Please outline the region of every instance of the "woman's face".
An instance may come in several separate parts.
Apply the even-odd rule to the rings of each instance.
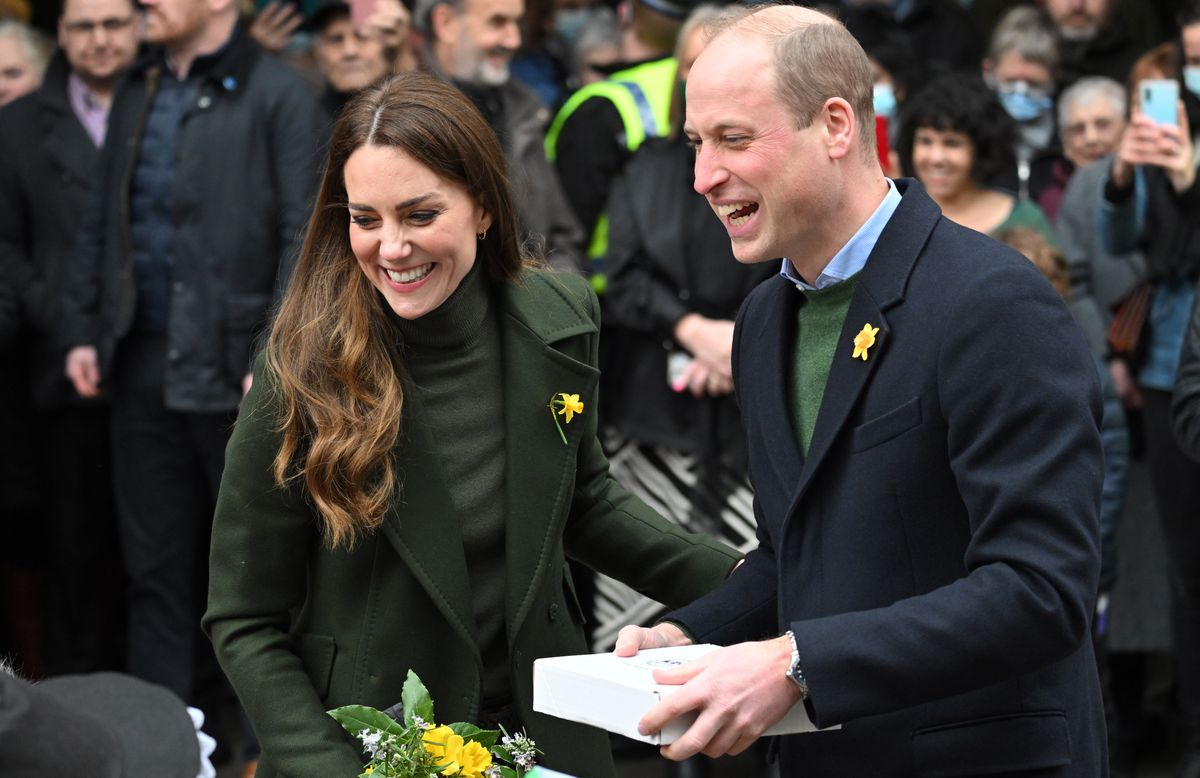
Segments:
[[[920,127],[915,132],[912,157],[915,176],[934,199],[949,198],[958,195],[973,185],[971,174],[974,162],[973,144],[964,132],[953,130],[939,130],[927,127]]]
[[[38,88],[41,81],[41,75],[30,60],[27,50],[20,40],[11,35],[0,36],[0,105],[4,105]]]
[[[394,312],[404,319],[414,320],[438,308],[454,291],[476,262],[477,233],[486,230],[492,220],[461,185],[442,179],[429,168],[398,148],[368,145],[355,150],[345,163],[344,178],[350,216],[349,239],[357,261],[371,283],[381,292]]]

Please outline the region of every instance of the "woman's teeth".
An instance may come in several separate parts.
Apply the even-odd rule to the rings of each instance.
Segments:
[[[385,268],[388,276],[394,283],[412,283],[422,279],[430,273],[434,266],[433,262],[413,268],[401,271],[395,271]]]

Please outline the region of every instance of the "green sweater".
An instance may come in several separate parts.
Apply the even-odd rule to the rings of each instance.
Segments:
[[[510,694],[505,627],[505,455],[503,414],[501,345],[496,318],[499,312],[491,300],[482,270],[476,265],[442,306],[414,321],[392,317],[401,339],[403,362],[437,441],[436,452],[457,515],[444,519],[460,523],[474,601],[478,640],[483,660],[483,707],[506,701]]]
[[[797,314],[797,328],[790,365],[789,386],[789,405],[793,426],[802,454],[807,455],[832,362],[839,347],[838,341],[857,282],[857,274],[846,280],[821,290],[806,290]],[[846,359],[852,352],[852,345],[846,344]]]

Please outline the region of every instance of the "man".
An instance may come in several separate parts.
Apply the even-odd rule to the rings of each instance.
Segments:
[[[1042,4],[1056,27],[1062,40],[1060,86],[1068,86],[1080,77],[1100,74],[1123,83],[1136,58],[1163,39],[1151,4],[1140,2],[1122,2],[1118,0],[1042,0]]]
[[[313,196],[323,120],[314,97],[294,72],[265,53],[239,29],[235,0],[145,0],[146,37],[154,46],[135,64],[114,97],[96,200],[88,212],[68,277],[59,282],[68,298],[61,338],[68,351],[65,371],[82,397],[111,396],[114,478],[122,545],[128,574],[128,670],[191,700],[210,523],[229,429],[248,380],[252,345],[268,317],[274,295],[284,280],[290,248],[305,223]]]
[[[524,15],[524,0],[424,0],[417,6],[416,23],[426,37],[430,67],[465,93],[482,112],[499,137],[509,166],[515,200],[524,231],[545,239],[546,258],[555,269],[583,272],[583,233],[567,205],[555,173],[543,155],[544,130],[549,119],[548,112],[531,90],[511,77],[510,64],[521,43],[520,23]]]
[[[45,565],[47,590],[45,656],[48,673],[87,672],[119,665],[120,628],[114,604],[121,581],[113,509],[107,409],[101,401],[81,399],[63,373],[64,353],[56,339],[64,281],[71,276],[81,217],[90,202],[114,86],[137,52],[139,18],[133,0],[67,0],[58,24],[59,53],[52,59],[40,89],[7,107],[0,115],[0,239],[0,254],[11,264],[22,299],[22,336],[5,360],[7,374],[19,387],[25,420],[36,432],[19,455],[33,472],[38,495],[37,519],[45,534],[34,549]]]
[[[1101,482],[1098,379],[1085,343],[1058,296],[1031,263],[998,243],[946,220],[916,182],[885,180],[874,149],[871,65],[844,28],[813,10],[776,5],[756,12],[716,34],[689,74],[685,131],[697,149],[695,186],[725,224],[739,262],[762,262],[785,256],[783,277],[765,282],[746,300],[736,326],[733,359],[735,385],[746,428],[760,544],[718,589],[651,628],[626,627],[617,640],[618,655],[644,647],[710,642],[729,646],[655,678],[683,687],[645,715],[638,728],[648,734],[689,709],[700,717],[663,755],[739,753],[801,700],[818,726],[842,729],[780,738],[782,775],[867,776],[1030,774],[1094,778],[1106,772],[1100,695],[1088,633],[1099,566],[1097,508]]]
[[[663,137],[669,132],[671,103],[677,67],[673,54],[679,31],[692,5],[688,0],[628,0],[619,6],[622,61],[612,66],[606,80],[580,88],[557,112],[547,134],[544,153],[553,163],[573,212],[589,236],[587,251],[594,286],[602,293],[604,286],[601,262],[607,250],[607,219],[603,212],[614,181],[645,137]]]

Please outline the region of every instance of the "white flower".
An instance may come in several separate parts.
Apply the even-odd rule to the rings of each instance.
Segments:
[[[373,759],[377,756],[380,749],[380,742],[383,732],[376,730],[368,734],[368,730],[365,729],[358,733],[365,749]]]

